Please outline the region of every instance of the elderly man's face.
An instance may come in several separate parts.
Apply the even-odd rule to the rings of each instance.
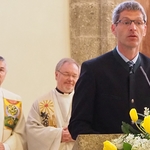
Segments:
[[[6,65],[5,61],[0,61],[0,86],[2,84],[5,78],[7,72]]]
[[[65,93],[69,93],[73,91],[75,85],[79,76],[79,69],[76,64],[72,63],[65,62],[67,63],[64,63],[62,67],[58,70],[60,71],[56,71],[55,75],[57,82],[57,88],[61,91]]]

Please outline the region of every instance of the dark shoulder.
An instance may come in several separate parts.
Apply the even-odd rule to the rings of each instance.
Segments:
[[[141,60],[141,64],[144,69],[149,70],[150,70],[150,58],[145,55],[141,53],[139,55]]]
[[[150,62],[150,58],[147,56],[141,53],[139,53],[140,57],[142,60],[143,61]]]
[[[110,51],[102,55],[92,59],[86,61],[82,63],[81,67],[81,71],[82,73],[86,73],[89,72],[93,74],[97,74],[101,72],[103,72],[103,69],[104,71],[106,67],[109,68],[106,66],[110,66],[110,63],[111,65],[113,61],[114,63],[114,58],[113,51]]]

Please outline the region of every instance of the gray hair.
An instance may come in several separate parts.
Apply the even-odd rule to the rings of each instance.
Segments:
[[[5,61],[5,60],[1,55],[0,57],[0,61]]]
[[[135,11],[139,10],[142,14],[143,16],[143,21],[146,22],[147,21],[147,17],[144,9],[140,3],[133,1],[125,1],[127,2],[123,2],[118,5],[114,10],[112,16],[112,21],[114,24],[119,20],[120,14],[121,12],[125,10],[130,10],[128,11],[132,10]]]
[[[76,66],[80,69],[80,66],[74,59],[70,58],[64,58],[62,59],[58,62],[56,66],[55,71],[58,71],[63,65],[64,64],[67,62],[69,63],[73,63],[77,65]]]

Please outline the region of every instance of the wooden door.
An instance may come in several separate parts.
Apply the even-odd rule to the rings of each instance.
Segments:
[[[148,19],[147,24],[147,31],[146,35],[143,40],[141,44],[140,50],[141,52],[149,57],[150,57],[150,0],[135,0],[138,2],[143,6],[146,12],[147,16],[147,21]]]

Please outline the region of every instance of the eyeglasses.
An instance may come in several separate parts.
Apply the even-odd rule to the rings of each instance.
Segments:
[[[78,77],[78,75],[74,74],[70,74],[66,72],[64,72],[64,73],[59,70],[57,70],[57,71],[67,78],[71,77],[75,79],[79,78]]]
[[[123,19],[122,20],[118,20],[115,24],[119,24],[119,23],[126,26],[132,25],[131,24],[133,21],[136,26],[141,26],[146,23],[146,21],[138,20],[137,20]]]

